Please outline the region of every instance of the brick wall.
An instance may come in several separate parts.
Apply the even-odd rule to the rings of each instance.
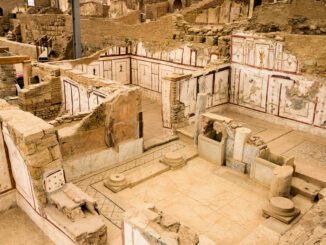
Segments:
[[[55,130],[53,127],[41,119],[36,117],[29,113],[21,111],[22,110],[11,108],[0,110],[0,122],[2,122],[8,132],[7,134],[13,142],[13,144],[8,144],[8,138],[5,137],[6,143],[8,147],[10,157],[17,149],[27,167],[29,175],[25,177],[31,180],[31,187],[18,185],[16,186],[19,192],[25,197],[24,190],[31,190],[28,188],[33,188],[32,198],[35,202],[30,202],[31,206],[37,204],[38,207],[42,207],[47,202],[45,190],[44,191],[42,180],[43,174],[48,171],[62,166],[61,158],[61,154],[57,137]],[[13,171],[20,171],[21,175],[25,173],[19,169],[13,169]],[[19,183],[24,180],[24,178],[20,178]]]
[[[53,48],[57,53],[64,54],[67,46],[69,43],[69,38],[72,34],[72,30],[71,17],[68,15],[42,14],[29,15],[25,14],[18,14],[17,18],[21,25],[21,29],[22,41],[25,43],[32,43],[39,39],[45,35],[53,38]]]
[[[16,94],[15,78],[16,72],[13,65],[0,65],[0,98],[3,98],[7,96],[15,96]]]
[[[23,110],[28,111],[40,118],[49,120],[56,118],[61,108],[62,100],[61,87],[61,83],[60,79],[59,74],[51,73],[47,76],[43,75],[41,69],[37,67],[38,68],[34,68],[33,74],[39,74],[40,83],[32,85],[30,85],[26,88],[22,89],[18,94],[19,98],[19,107]],[[46,73],[43,71],[44,74]]]

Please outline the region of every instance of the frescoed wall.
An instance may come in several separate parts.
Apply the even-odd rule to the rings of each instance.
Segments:
[[[277,41],[260,37],[255,37],[244,34],[232,36],[231,70],[230,93],[230,103],[258,111],[263,112],[299,122],[312,125],[319,127],[326,128],[326,123],[325,119],[326,115],[325,108],[326,98],[325,79],[316,77],[309,77],[299,74],[300,65],[296,57],[286,52],[282,41]]]
[[[78,113],[90,112],[97,106],[102,103],[106,96],[105,94],[99,91],[91,89],[86,88],[80,84],[66,77],[61,78],[62,81],[63,95],[65,110],[72,115],[76,115]]]
[[[33,208],[36,208],[35,204],[35,200],[34,193],[29,172],[25,163],[25,162],[16,146],[12,139],[8,130],[6,127],[3,127],[3,134],[4,140],[8,148],[9,156],[10,161],[13,175],[14,178],[16,183],[16,188],[21,195],[27,200],[29,204],[33,206]]]
[[[4,140],[2,130],[3,132],[1,125],[0,128],[0,194],[5,192],[13,188],[9,170],[9,164],[10,164],[6,155],[5,142]]]
[[[179,86],[179,99],[185,106],[185,116],[191,116],[195,114],[195,109],[197,97],[198,93],[208,93],[206,109],[229,102],[228,101],[228,87],[229,73],[230,71],[228,66],[226,66],[209,72],[207,74],[203,73],[197,76],[193,76],[188,80],[182,81]]]
[[[282,39],[277,40],[250,33],[237,33],[232,36],[231,43],[231,63],[222,65],[229,68],[208,74],[203,68],[217,59],[219,54],[207,52],[203,55],[198,55],[196,50],[188,46],[184,46],[169,51],[151,52],[140,43],[126,47],[111,47],[96,60],[90,63],[78,64],[73,62],[69,63],[73,69],[95,76],[116,81],[123,84],[132,84],[141,87],[144,93],[162,103],[162,79],[173,74],[192,74],[191,79],[181,82],[178,89],[180,100],[185,106],[185,116],[193,115],[197,92],[208,92],[207,108],[225,103],[229,103],[260,112],[266,113],[298,122],[324,128],[326,127],[325,104],[325,78],[314,76],[308,76],[300,74],[300,64],[296,57],[285,50]]]

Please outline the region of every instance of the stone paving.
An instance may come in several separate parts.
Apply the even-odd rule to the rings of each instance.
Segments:
[[[99,207],[100,213],[113,224],[117,227],[121,229],[121,225],[122,215],[125,210],[107,196],[102,193],[101,191],[94,187],[94,185],[108,178],[111,174],[116,173],[122,173],[142,165],[154,163],[156,161],[167,152],[176,151],[183,148],[187,145],[180,141],[175,141],[152,150],[144,153],[143,155],[134,159],[123,163],[99,173],[89,176],[81,180],[75,182],[75,184],[88,194],[96,199]]]

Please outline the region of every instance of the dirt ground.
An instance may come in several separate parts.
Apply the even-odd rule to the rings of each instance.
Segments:
[[[16,207],[0,213],[0,244],[3,245],[52,245],[54,244],[29,218],[20,208]]]

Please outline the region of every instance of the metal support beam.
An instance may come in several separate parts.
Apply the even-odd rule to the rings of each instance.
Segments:
[[[80,24],[80,5],[79,0],[71,0],[72,4],[72,12],[73,38],[73,57],[74,59],[81,58],[81,43]]]

